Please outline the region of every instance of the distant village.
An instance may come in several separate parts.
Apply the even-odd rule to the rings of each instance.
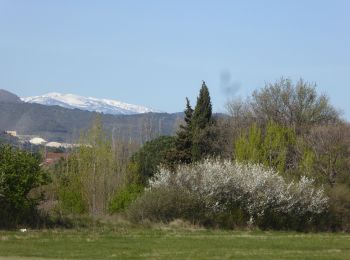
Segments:
[[[4,133],[10,136],[17,138],[19,142],[23,144],[28,143],[32,145],[45,147],[50,149],[45,149],[43,155],[43,165],[51,165],[55,163],[61,159],[62,158],[67,158],[68,154],[69,154],[67,151],[72,148],[78,146],[78,144],[63,143],[51,141],[47,141],[41,137],[37,135],[21,135],[16,132],[18,131],[12,130],[6,130],[8,131],[4,131]],[[53,152],[52,153],[52,149],[56,149],[60,149]]]
[[[17,138],[22,143],[28,142],[34,145],[40,145],[48,147],[57,148],[72,148],[77,145],[68,143],[52,142],[46,141],[46,140],[36,135],[21,135],[17,134],[17,131],[11,130],[8,131],[5,131],[5,134],[7,134]]]

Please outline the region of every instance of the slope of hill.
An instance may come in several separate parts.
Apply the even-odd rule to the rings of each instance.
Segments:
[[[22,102],[20,98],[16,95],[10,92],[3,89],[0,89],[0,102],[9,103],[20,103]]]
[[[85,97],[71,94],[49,93],[44,95],[22,98],[22,101],[30,103],[35,103],[45,105],[57,105],[62,107],[74,109],[75,108],[95,112],[101,112],[99,113],[118,115],[123,114],[127,115],[132,114],[146,113],[153,112],[160,112],[153,109],[142,106],[130,104],[114,100],[108,99],[101,99],[90,97]]]
[[[7,130],[15,130],[18,134],[25,135],[37,135],[49,141],[67,142],[69,143],[74,141],[79,137],[81,130],[89,128],[93,120],[99,113],[85,111],[77,109],[69,109],[58,106],[47,106],[38,104],[24,103],[16,103],[0,102],[0,129]],[[100,114],[105,128],[110,133],[115,137],[120,139],[137,141],[142,143],[162,135],[170,135],[174,134],[183,117],[182,113],[175,114],[159,113],[145,113],[147,114],[123,115],[110,115]]]

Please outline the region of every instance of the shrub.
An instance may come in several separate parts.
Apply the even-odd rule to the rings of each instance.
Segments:
[[[0,146],[0,221],[0,227],[6,227],[15,226],[21,224],[31,224],[31,222],[37,218],[36,207],[39,202],[42,198],[42,194],[40,192],[37,194],[31,194],[30,192],[44,184],[48,183],[49,179],[47,173],[40,168],[40,158],[27,152],[7,146]]]
[[[188,210],[196,209],[196,214],[191,216],[203,224],[220,225],[227,225],[229,221],[232,227],[249,221],[262,226],[266,225],[270,227],[276,225],[265,220],[272,216],[279,221],[279,216],[287,221],[294,219],[310,221],[327,209],[327,198],[322,188],[316,188],[312,180],[306,177],[302,177],[299,182],[287,182],[276,172],[261,165],[234,163],[230,161],[205,160],[202,162],[190,165],[180,165],[174,173],[162,167],[150,182],[150,189],[132,206],[133,210],[140,206],[140,215],[151,220],[158,220],[167,221],[177,218],[189,219]],[[178,205],[182,200],[186,205]],[[173,208],[177,202],[177,209]]]
[[[125,209],[130,204],[141,194],[143,190],[143,186],[133,183],[126,186],[117,192],[115,196],[112,199],[109,204],[109,208],[108,208],[110,213],[114,213],[119,212]]]
[[[196,220],[201,219],[203,212],[203,205],[199,198],[183,191],[178,190],[171,188],[156,188],[146,192],[133,203],[131,204],[126,213],[129,219],[134,222],[142,222],[146,221],[159,222],[163,222],[167,223],[172,221],[172,220],[180,218],[188,220],[195,224]]]
[[[330,214],[331,228],[334,230],[339,230],[350,231],[350,189],[348,185],[342,184],[338,184],[330,190],[329,194],[330,198]]]
[[[169,151],[172,151],[175,147],[175,138],[170,136],[161,136],[156,139],[146,142],[140,150],[132,156],[129,166],[130,173],[140,181],[145,184],[149,178],[156,172],[157,168],[160,164],[167,164],[166,158]]]
[[[87,212],[87,206],[84,202],[82,198],[81,192],[77,189],[75,190],[70,188],[62,187],[59,192],[59,209],[63,211],[63,213],[70,214],[82,214]]]

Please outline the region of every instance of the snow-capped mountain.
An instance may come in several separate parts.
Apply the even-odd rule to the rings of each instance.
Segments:
[[[30,103],[36,103],[46,105],[56,105],[72,109],[77,108],[83,110],[99,112],[107,114],[119,115],[122,114],[136,114],[152,112],[161,112],[156,110],[142,106],[125,103],[119,101],[108,99],[101,99],[90,97],[86,97],[70,94],[65,94],[57,93],[53,92],[39,96],[35,96],[23,98],[21,98],[22,101]]]

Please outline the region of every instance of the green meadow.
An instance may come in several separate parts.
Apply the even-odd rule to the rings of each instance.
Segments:
[[[285,232],[241,231],[205,230],[197,229],[144,228],[128,228],[115,230],[83,230],[29,230],[23,233],[16,231],[0,231],[0,259],[106,259],[110,258],[123,259],[350,259],[350,234],[330,233],[307,233]]]

